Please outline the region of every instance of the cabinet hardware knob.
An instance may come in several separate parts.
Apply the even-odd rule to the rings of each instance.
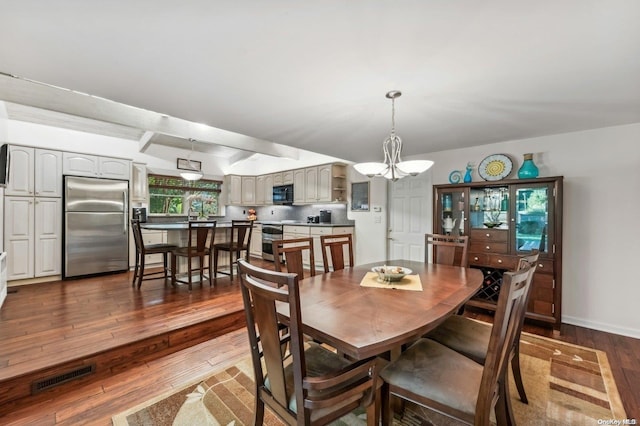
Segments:
[[[477,261],[480,259],[478,257],[474,257],[474,260]]]
[[[503,262],[502,259],[498,259],[498,263],[502,263]]]
[[[538,267],[543,268],[543,264],[540,263],[538,266]]]
[[[490,237],[490,234],[488,233],[487,232],[486,237]]]
[[[486,246],[486,250],[490,250],[490,246]]]

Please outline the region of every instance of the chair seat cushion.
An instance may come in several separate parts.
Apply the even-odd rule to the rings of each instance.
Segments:
[[[153,244],[145,245],[144,248],[148,255],[150,252],[151,254],[156,253],[161,253],[173,250],[178,246],[171,244],[157,243],[159,244]]]
[[[214,244],[214,248],[220,250],[227,251],[231,251],[246,250],[248,246],[234,242],[226,242],[224,243],[220,243]]]
[[[336,372],[348,366],[351,363],[343,357],[336,354],[313,342],[308,342],[308,347],[305,351],[305,360],[308,377],[316,377]],[[292,412],[297,413],[297,404],[294,391],[294,381],[292,363],[285,368],[285,377],[288,395],[290,395],[288,407]],[[313,411],[312,419],[322,417],[326,411],[335,411],[335,406],[325,410],[321,409]],[[268,377],[265,380],[265,388],[270,389],[270,383]]]
[[[173,254],[177,256],[188,256],[209,255],[209,249],[204,249],[204,251],[200,252],[197,251],[195,247],[177,247],[173,250]]]
[[[380,372],[380,376],[391,385],[391,391],[395,392],[393,388],[398,387],[407,391],[414,397],[408,395],[407,398],[428,406],[430,401],[452,408],[459,413],[458,417],[473,418],[479,389],[483,372],[483,366],[460,354],[434,341],[422,338],[415,343],[400,355],[397,360],[391,362]]]
[[[464,317],[459,315],[455,315],[450,317],[443,323],[425,336],[442,344],[470,358],[479,363],[484,364],[486,357],[491,331],[492,329],[490,325],[481,323]]]

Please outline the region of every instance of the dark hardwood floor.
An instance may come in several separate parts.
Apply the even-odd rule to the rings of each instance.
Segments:
[[[241,299],[237,282],[230,282],[228,277],[219,278],[215,287],[195,285],[192,294],[183,286],[173,288],[162,280],[145,281],[141,290],[131,288],[131,274],[119,274],[79,280],[37,284],[12,289],[0,312],[0,425],[67,425],[86,424],[109,425],[113,415],[165,393],[234,362],[248,354]],[[640,419],[640,340],[563,324],[560,336],[551,329],[527,324],[524,331],[606,351],[628,418]],[[12,396],[29,390],[34,378],[48,378],[78,366],[94,364],[95,373],[15,401]],[[466,315],[490,321],[492,316],[481,311],[467,311]],[[271,267],[272,263],[264,262],[262,266]]]

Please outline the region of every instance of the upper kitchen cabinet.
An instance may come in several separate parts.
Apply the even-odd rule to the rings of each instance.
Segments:
[[[256,205],[256,176],[250,176],[228,175],[226,179],[228,186],[228,205],[249,205],[251,206]]]
[[[10,145],[9,149],[11,161],[9,180],[5,193],[7,196],[30,196],[61,197],[62,185],[62,152],[58,151]]]
[[[130,161],[122,159],[75,153],[69,153],[65,152],[63,155],[63,171],[65,175],[96,177],[129,180],[130,176]]]
[[[243,176],[241,185],[242,189],[242,196],[241,194],[242,205],[255,205],[256,201],[256,176]]]
[[[146,164],[140,163],[132,163],[131,174],[131,193],[130,195],[131,201],[145,203],[148,198],[148,184]]]
[[[318,203],[341,202],[345,199],[344,192],[346,189],[346,166],[339,164],[328,164],[305,169],[305,203]]]
[[[270,174],[268,175],[261,175],[256,177],[255,184],[255,205],[272,205],[273,192],[274,180],[275,174]],[[279,175],[281,181],[282,174],[280,172]]]
[[[294,204],[305,204],[305,169],[298,169],[292,171],[293,178],[294,198],[293,200]]]

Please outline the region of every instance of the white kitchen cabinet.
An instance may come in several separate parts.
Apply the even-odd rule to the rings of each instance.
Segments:
[[[294,200],[293,199],[294,204],[301,204],[305,203],[305,169],[296,169],[298,170],[293,170]]]
[[[262,175],[255,178],[255,205],[259,206],[265,204],[265,188],[264,183],[266,175]]]
[[[32,196],[61,197],[62,189],[62,152],[60,151],[41,149],[11,145],[9,148],[11,159],[11,165],[8,185],[4,194],[11,196]]]
[[[318,168],[316,167],[305,168],[305,203],[314,203],[318,201]]]
[[[61,208],[61,198],[54,198],[36,197],[34,204],[35,235],[34,238],[35,243],[33,259],[34,261],[34,276],[39,277],[57,275],[61,273],[61,231],[62,227],[61,222],[62,217]]]
[[[274,176],[272,175],[265,175],[264,178],[264,205],[271,205],[273,202],[273,194],[274,180]],[[257,182],[256,184],[256,189],[257,187]]]
[[[31,197],[11,197],[5,197],[5,246],[8,258],[7,271],[8,280],[24,279],[44,276],[57,275],[61,273],[61,221],[62,215],[60,198]]]
[[[132,202],[146,203],[148,198],[148,184],[146,164],[140,163],[132,163],[131,172],[131,185],[130,198]]]
[[[332,164],[320,166],[317,167],[317,185],[316,194],[318,202],[329,202],[333,201],[332,196]]]
[[[242,205],[255,205],[256,201],[256,176],[242,176],[241,180],[242,194],[241,201],[242,199]]]
[[[76,153],[71,153],[65,152],[63,155],[63,174],[68,175],[95,177],[129,180],[130,176],[130,161],[122,159],[84,154]]]
[[[5,230],[4,234],[5,240],[4,246],[7,253],[7,280],[34,278],[34,262],[33,260],[35,243],[34,238],[34,228],[35,224],[34,219],[35,210],[33,197],[19,197],[5,196],[5,207],[4,222]]]
[[[228,189],[228,205],[241,205],[242,201],[242,177],[237,175],[228,175],[227,180],[229,188]]]
[[[7,288],[8,290],[7,281],[7,271],[6,256],[6,252],[2,252],[0,255],[0,307],[2,307],[7,295]]]
[[[294,172],[293,170],[290,170],[282,172],[282,183],[283,185],[292,184],[294,183]]]
[[[253,229],[251,238],[250,247],[250,256],[261,258],[262,254],[262,231],[259,225],[257,226],[254,225],[254,229]]]
[[[279,186],[283,185],[283,173],[281,172],[277,173],[275,173],[271,176],[273,176],[273,185],[275,186]]]

